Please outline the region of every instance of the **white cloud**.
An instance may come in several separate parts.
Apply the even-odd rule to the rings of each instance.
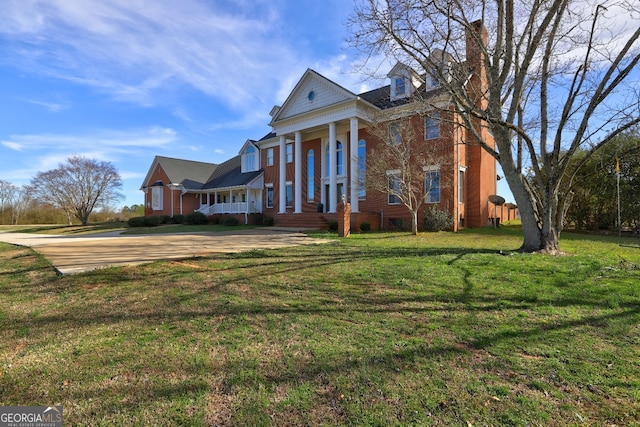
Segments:
[[[35,105],[41,106],[51,112],[59,112],[64,110],[68,108],[66,105],[58,103],[42,101],[38,100],[28,99],[22,99],[23,102],[26,102]]]
[[[24,148],[23,144],[13,141],[2,141],[1,144],[15,151],[20,151]]]
[[[99,130],[77,135],[55,134],[38,134],[12,135],[10,141],[2,141],[3,145],[15,150],[37,152],[45,149],[63,151],[74,153],[86,150],[86,147],[99,147],[103,150],[120,150],[124,148],[131,148],[158,147],[165,146],[177,140],[177,133],[171,128],[153,127],[146,129],[136,129],[127,131]]]
[[[200,2],[193,0],[177,2],[159,2],[151,0],[112,0],[108,2],[89,2],[77,0],[52,0],[45,2],[21,0],[13,2],[3,13],[4,23],[0,23],[0,32],[21,42],[14,45],[13,57],[18,59],[22,68],[92,87],[115,98],[145,105],[153,104],[155,91],[179,89],[180,85],[186,85],[206,94],[220,99],[234,109],[241,110],[254,105],[258,97],[278,82],[280,73],[297,59],[283,35],[276,8],[268,2],[256,3],[250,8],[241,6],[233,11],[223,10],[219,2]]]

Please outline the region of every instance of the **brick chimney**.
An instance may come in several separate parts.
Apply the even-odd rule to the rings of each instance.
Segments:
[[[478,20],[470,24],[466,31],[466,62],[468,70],[472,76],[467,87],[469,91],[469,95],[475,100],[478,105],[485,107],[486,105],[487,75],[485,61],[486,55],[485,51],[488,40],[488,32],[482,21]]]

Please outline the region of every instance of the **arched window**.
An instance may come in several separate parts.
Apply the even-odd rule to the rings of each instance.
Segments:
[[[364,139],[360,139],[358,143],[358,198],[361,200],[366,199],[366,142]]]
[[[315,173],[314,169],[315,167],[314,162],[315,164],[314,157],[314,149],[309,149],[307,155],[307,201],[314,201],[315,185]]]
[[[256,149],[253,145],[249,145],[246,149],[243,156],[244,160],[244,171],[249,172],[257,170],[256,163]]]

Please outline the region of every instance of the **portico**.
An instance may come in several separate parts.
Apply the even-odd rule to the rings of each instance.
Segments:
[[[359,213],[359,195],[363,194],[360,188],[364,179],[359,178],[360,167],[359,150],[359,129],[365,127],[375,108],[371,104],[354,94],[311,70],[308,70],[282,106],[277,106],[271,111],[274,144],[267,140],[259,141],[261,148],[277,146],[279,154],[277,179],[279,183],[277,213],[282,214],[289,212],[296,213],[304,213],[304,202],[321,203],[325,212],[334,214],[343,196],[351,203],[352,212]],[[309,173],[309,168],[316,168],[319,161],[319,177]],[[308,164],[310,158],[314,163]]]

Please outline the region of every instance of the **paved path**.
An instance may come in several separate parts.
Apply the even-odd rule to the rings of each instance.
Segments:
[[[61,274],[71,274],[110,266],[133,265],[166,259],[181,259],[218,253],[229,253],[259,249],[267,249],[328,242],[330,240],[309,238],[303,233],[274,229],[254,229],[220,233],[213,233],[133,235],[120,235],[119,232],[94,235],[74,236],[45,235],[41,234],[0,232],[0,241],[30,247],[45,256]]]

